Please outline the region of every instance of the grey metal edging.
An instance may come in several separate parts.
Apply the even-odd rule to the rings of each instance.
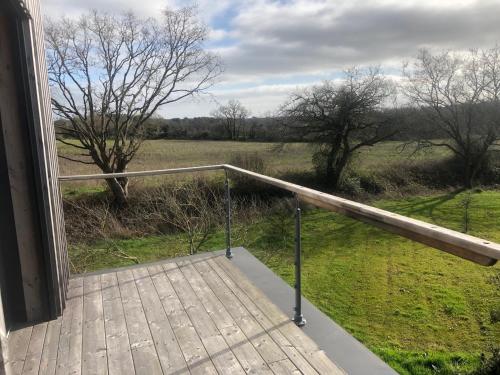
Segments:
[[[303,296],[302,303],[302,311],[308,322],[302,329],[310,338],[314,340],[332,361],[351,375],[398,375],[395,371],[356,339],[307,300]],[[234,256],[231,260],[252,282],[258,288],[266,294],[269,299],[284,312],[291,314],[293,310],[294,289],[285,282],[243,247],[233,248]]]

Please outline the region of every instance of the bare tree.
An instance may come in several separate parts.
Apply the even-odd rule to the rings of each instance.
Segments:
[[[235,140],[239,139],[241,137],[245,138],[244,128],[245,122],[250,112],[237,100],[231,100],[225,105],[221,105],[212,115],[220,120],[223,124],[225,131],[227,135],[228,139]]]
[[[500,112],[500,50],[498,46],[492,49],[482,51],[474,50],[464,53],[447,51],[435,54],[427,50],[421,50],[413,66],[405,65],[404,74],[406,81],[404,85],[405,93],[413,105],[419,108],[433,127],[418,142],[417,148],[436,146],[447,148],[454,154],[463,169],[463,183],[465,187],[471,187],[481,166],[485,161],[491,148],[499,140]]]
[[[362,147],[371,146],[392,136],[395,132],[387,129],[384,125],[389,121],[380,110],[392,92],[392,85],[381,73],[379,68],[371,68],[367,70],[352,68],[345,72],[345,80],[337,84],[327,81],[320,85],[292,95],[289,101],[281,108],[280,115],[286,127],[295,130],[307,140],[314,142],[318,145],[318,150],[313,157],[318,171],[324,175],[328,183],[337,188],[343,172],[354,152]]]
[[[207,35],[207,29],[197,20],[194,8],[185,8],[177,11],[165,11],[160,20],[139,18],[130,13],[118,16],[93,11],[77,20],[64,19],[57,21],[48,21],[46,27],[46,37],[49,77],[53,96],[52,101],[55,113],[69,124],[58,131],[59,141],[82,150],[81,158],[65,158],[82,163],[95,164],[105,173],[124,172],[143,141],[144,124],[161,107],[205,90],[210,87],[214,79],[221,71],[219,59],[203,49],[203,42]],[[126,178],[106,180],[118,203],[126,203],[128,182]]]

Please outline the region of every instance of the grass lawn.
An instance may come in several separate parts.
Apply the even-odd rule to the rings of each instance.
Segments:
[[[482,267],[439,251],[409,241],[339,215],[321,210],[312,209],[304,211],[303,224],[303,293],[310,301],[345,328],[402,374],[443,374],[466,373],[479,365],[481,352],[488,353],[491,347],[500,345],[500,267]],[[187,246],[180,235],[102,241],[91,245],[70,248],[71,263],[85,271],[113,267],[186,254]],[[243,245],[291,285],[293,281],[293,223],[291,215],[284,216],[277,214],[258,221],[254,225],[243,227],[235,225],[235,246]],[[381,201],[374,203],[379,207],[461,231],[464,227],[464,201],[469,193],[412,198],[395,201]],[[500,192],[496,191],[471,192],[468,223],[469,233],[500,243]],[[205,250],[224,248],[224,235],[221,231],[214,234],[205,246]]]

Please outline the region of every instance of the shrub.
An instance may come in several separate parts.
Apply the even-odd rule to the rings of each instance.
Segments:
[[[100,240],[121,239],[163,234],[184,234],[191,252],[196,252],[207,238],[207,233],[221,227],[225,220],[224,191],[220,179],[198,178],[176,182],[166,182],[151,186],[134,185],[131,190],[128,205],[121,207],[114,206],[111,194],[81,194],[77,197],[64,197],[64,204],[67,238],[70,245],[89,244]],[[232,199],[232,214],[234,224],[252,223],[267,212],[274,203],[274,199],[262,199],[256,196],[233,194]],[[234,225],[234,237],[244,238],[246,225]]]
[[[236,173],[231,173],[230,177],[232,182],[232,188],[236,194],[252,196],[269,196],[283,193],[278,189],[249,177]],[[256,153],[239,153],[230,158],[230,164],[247,170],[261,174],[268,174],[266,163],[262,157]]]
[[[230,160],[230,164],[238,167],[262,174],[265,174],[266,170],[266,164],[263,158],[256,153],[238,153],[234,155]]]
[[[223,197],[219,188],[202,179],[197,179],[184,183],[179,183],[168,186],[162,185],[139,197],[144,204],[137,205],[138,211],[136,217],[149,218],[157,227],[159,232],[171,230],[183,233],[189,246],[190,255],[196,253],[206,241],[210,233],[221,224],[224,213]]]
[[[379,194],[384,192],[385,191],[385,187],[384,187],[382,182],[374,175],[369,175],[367,176],[360,176],[359,181],[360,188],[366,192],[372,194]]]
[[[340,183],[339,190],[343,193],[350,196],[356,196],[362,194],[362,190],[360,182],[360,176],[354,172],[350,171],[351,172],[345,173]]]
[[[266,215],[267,219],[262,228],[262,233],[259,239],[259,246],[266,248],[273,252],[282,251],[291,252],[294,248],[294,226],[295,204],[295,200],[291,199],[279,199],[275,204],[270,207]]]
[[[428,161],[414,164],[412,170],[415,175],[424,185],[432,188],[455,187],[463,185],[463,165],[460,159],[455,156],[451,156],[443,159]],[[484,185],[492,185],[500,182],[500,172],[498,166],[500,163],[498,152],[490,151],[480,165],[474,180],[475,184]]]
[[[494,349],[491,356],[488,358],[484,355],[482,355],[480,368],[477,370],[472,372],[470,375],[496,375],[500,374],[500,349]]]
[[[214,182],[200,178],[179,183],[165,183],[155,186],[136,188],[130,191],[130,198],[128,204],[123,207],[117,207],[112,204],[112,197],[108,194],[93,195],[89,194],[82,195],[76,198],[64,198],[64,206],[67,236],[70,243],[87,242],[94,240],[113,238],[127,238],[152,234],[159,234],[182,231],[172,220],[168,221],[166,215],[173,217],[172,212],[178,210],[179,217],[184,213],[189,217],[198,215],[205,217],[205,211],[210,210],[213,216],[220,220],[225,216],[218,213],[223,205],[223,191],[220,182]],[[196,214],[196,210],[203,210]]]
[[[463,175],[462,162],[453,156],[440,159],[420,161],[407,159],[394,162],[378,170],[361,173],[350,172],[344,177],[341,190],[350,195],[387,193],[400,195],[417,194],[431,190],[457,188],[462,187]],[[476,177],[476,183],[482,185],[494,185],[500,183],[500,153],[491,151],[481,165]]]
[[[490,319],[491,323],[500,323],[500,307],[496,308],[495,308],[490,311]]]

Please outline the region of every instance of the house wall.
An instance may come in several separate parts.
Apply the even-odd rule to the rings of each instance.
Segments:
[[[68,276],[68,266],[61,198],[59,189],[57,156],[45,59],[42,23],[38,0],[21,1],[17,0],[0,1],[0,180],[5,183],[0,184],[0,294],[2,298],[4,321],[7,329],[15,324],[49,320],[61,315],[64,308]]]
[[[7,13],[0,15],[0,83],[0,119],[6,168],[5,180],[10,188],[10,200],[9,208],[11,212],[3,212],[9,216],[14,224],[7,233],[3,233],[11,241],[2,240],[3,252],[16,252],[19,258],[22,275],[22,286],[25,298],[26,313],[28,321],[42,318],[46,302],[43,297],[43,289],[45,281],[42,270],[43,266],[42,254],[38,250],[40,242],[40,231],[36,215],[36,198],[33,190],[34,182],[32,154],[28,140],[29,136],[26,119],[24,113],[23,94],[20,88],[22,78],[15,41],[12,36],[16,31],[16,25]]]
[[[52,299],[50,306],[54,317],[60,315],[64,309],[69,275],[69,267],[62,200],[59,183],[59,169],[55,131],[53,123],[51,97],[46,62],[43,23],[43,17],[41,12],[39,0],[25,0],[26,9],[30,15],[30,19],[27,25],[29,30],[30,48],[32,52],[30,70],[34,75],[30,81],[33,100],[36,104],[34,116],[36,123],[34,127],[36,140],[38,148],[41,190],[40,194],[43,198],[43,205],[46,223],[43,233],[47,236],[46,240],[49,248],[46,255],[49,259],[50,267],[47,271],[51,276]]]

